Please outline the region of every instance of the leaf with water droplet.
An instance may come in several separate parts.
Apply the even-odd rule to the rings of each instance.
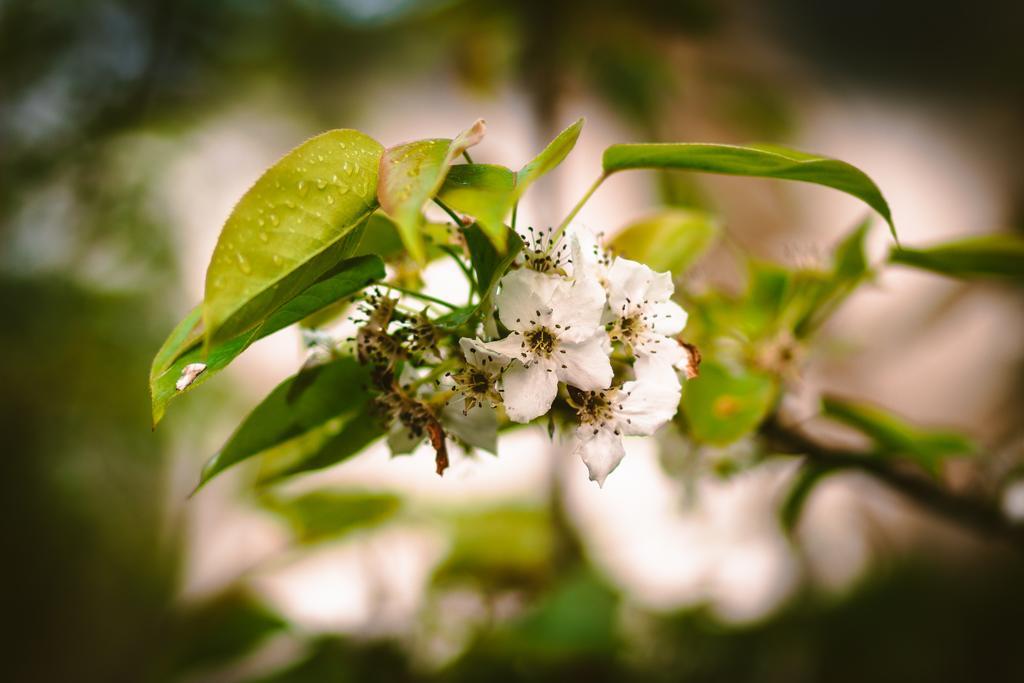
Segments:
[[[483,120],[479,120],[453,140],[445,139],[421,140],[389,148],[381,158],[377,193],[381,206],[395,222],[408,252],[420,263],[425,262],[426,252],[421,230],[424,220],[422,213],[423,206],[439,191],[452,164],[467,148],[478,143],[483,137],[485,127]]]
[[[175,328],[154,359],[150,375],[150,386],[154,426],[160,421],[169,402],[203,384],[222,370],[250,345],[261,338],[295,323],[357,292],[372,282],[382,279],[385,275],[384,263],[376,256],[359,256],[342,261],[310,286],[281,307],[259,326],[230,339],[213,345],[207,354],[201,346],[202,332],[201,307],[197,307]],[[194,375],[189,383],[177,387],[185,369],[197,363],[205,363],[204,371]],[[281,257],[276,254],[272,257],[281,263]]]
[[[223,228],[207,273],[203,315],[207,347],[228,340],[259,325],[276,310],[352,253],[357,244],[352,233],[376,208],[376,201],[353,195],[308,191],[311,184],[324,182],[346,161],[361,153],[380,158],[384,148],[367,136],[355,130],[334,130],[313,138],[287,154],[266,172],[240,200]],[[268,239],[263,241],[258,223],[264,205],[271,210],[267,215],[276,230],[266,232]],[[358,179],[362,183],[375,185],[377,181],[376,164],[364,167]],[[222,256],[233,249],[242,257],[227,264]],[[284,211],[280,207],[291,205],[296,209]],[[317,216],[319,220],[303,220],[307,216]]]

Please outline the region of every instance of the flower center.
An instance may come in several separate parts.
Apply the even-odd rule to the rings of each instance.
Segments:
[[[525,333],[524,336],[528,348],[535,354],[545,357],[549,357],[554,350],[557,339],[547,328],[542,327],[538,327]]]
[[[602,425],[612,421],[614,417],[612,402],[613,390],[601,390],[603,391],[575,392],[573,397],[577,404],[577,412],[581,423],[587,425]]]
[[[465,385],[467,390],[472,393],[480,395],[485,395],[489,392],[491,384],[489,376],[484,372],[477,370],[473,370],[467,375]]]

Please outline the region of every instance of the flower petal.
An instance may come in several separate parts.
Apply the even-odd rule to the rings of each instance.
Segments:
[[[608,304],[612,311],[619,315],[629,315],[636,311],[647,296],[648,290],[655,276],[654,272],[644,264],[617,256],[608,271],[609,290],[608,297]]]
[[[658,378],[646,376],[642,379],[624,383],[615,407],[620,427],[626,435],[651,435],[663,424],[672,418],[677,410],[681,394],[680,382],[670,367],[667,372],[661,373]]]
[[[611,383],[613,373],[609,358],[609,342],[606,334],[602,331],[581,342],[560,342],[554,355],[556,373],[559,380],[585,391],[590,391],[608,388]]]
[[[601,326],[606,300],[605,290],[596,279],[581,276],[572,281],[562,281],[551,298],[550,323],[554,332],[562,339],[570,341],[582,341],[593,335]]]
[[[532,354],[527,353],[523,338],[520,334],[514,332],[502,339],[489,342],[485,342],[481,344],[483,348],[500,356],[510,359],[515,359],[525,363],[532,359]]]
[[[577,441],[574,448],[574,453],[579,455],[588,468],[590,479],[602,486],[607,476],[618,466],[625,454],[621,436],[616,435],[611,429],[598,429],[595,435],[592,428],[581,426],[577,431]]]
[[[657,334],[671,336],[681,333],[686,324],[688,315],[679,305],[672,301],[662,301],[655,303],[650,303],[645,309],[645,319],[650,330]]]
[[[490,348],[478,339],[468,338],[461,338],[459,344],[461,350],[466,361],[470,364],[481,369],[490,374],[495,374],[499,372],[508,364],[511,359],[506,353],[500,353]],[[517,339],[517,335],[509,335],[513,339]]]
[[[550,302],[557,287],[563,282],[562,278],[544,274],[525,268],[511,272],[503,277],[500,283],[501,288],[495,300],[500,320],[508,329],[522,331],[531,328],[529,321],[538,321],[538,317],[546,317],[550,310]]]
[[[557,392],[558,379],[551,367],[552,363],[545,359],[539,359],[528,367],[516,361],[505,373],[502,380],[504,405],[509,418],[515,422],[526,423],[544,414],[549,410]]]

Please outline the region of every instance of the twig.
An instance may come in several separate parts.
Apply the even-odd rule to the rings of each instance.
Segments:
[[[913,501],[944,518],[989,538],[1004,541],[1024,552],[1024,527],[1017,526],[1007,519],[997,507],[977,497],[956,494],[924,477],[898,467],[891,462],[873,454],[837,449],[819,443],[800,431],[783,425],[774,416],[763,424],[760,431],[771,447],[781,452],[803,455],[816,465],[828,469],[858,470],[868,473]]]

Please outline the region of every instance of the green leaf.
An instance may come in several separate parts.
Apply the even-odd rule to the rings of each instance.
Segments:
[[[823,278],[814,273],[804,272],[796,274],[796,286],[797,294],[802,300],[802,309],[793,329],[797,338],[803,338],[814,332],[853,291],[868,278],[871,272],[867,259],[864,243],[872,221],[868,218],[859,224],[835,249],[831,273]]]
[[[656,271],[669,271],[680,273],[686,270],[711,246],[719,232],[719,225],[710,215],[704,212],[676,208],[665,210],[629,225],[614,237],[609,245],[612,250],[630,259],[644,263]]]
[[[895,239],[896,232],[888,204],[876,185],[866,174],[846,162],[813,155],[777,146],[765,145],[742,146],[699,143],[647,143],[614,145],[604,150],[603,165],[606,174],[628,169],[651,168],[666,168],[735,175],[795,180],[827,186],[859,198],[885,218]]]
[[[401,508],[401,499],[394,494],[353,491],[315,491],[289,499],[268,496],[263,501],[264,505],[284,517],[290,524],[299,540],[304,543],[312,543],[339,537],[353,531],[382,523],[393,517]]]
[[[359,235],[352,232],[369,217],[377,205],[373,195],[382,147],[374,140],[355,130],[335,130],[317,136],[294,149],[263,174],[237,204],[221,233],[207,272],[203,312],[206,346],[226,341],[258,325],[283,304],[300,293],[355,250]]]
[[[722,364],[714,361],[706,361],[701,364],[699,376],[686,382],[683,389],[682,406],[691,434],[696,440],[717,445],[723,445],[733,442],[755,429],[769,412],[776,394],[776,386],[771,377],[765,374],[743,370],[732,372]]]
[[[385,427],[380,416],[374,409],[372,403],[366,401],[359,412],[352,414],[347,412],[314,428],[261,453],[258,485],[267,485],[297,474],[322,469],[339,463],[357,454],[385,434]]]
[[[439,195],[443,202],[460,213],[472,216],[483,229],[487,236],[498,250],[503,252],[507,242],[507,229],[504,221],[515,203],[516,175],[509,169],[501,166],[485,164],[461,164],[451,168]]]
[[[373,214],[368,218],[362,239],[352,256],[375,255],[386,261],[392,260],[404,253],[404,246],[395,223],[385,215],[378,211]]]
[[[352,358],[344,357],[326,364],[302,371],[277,386],[249,415],[235,431],[221,450],[204,465],[197,489],[224,470],[251,457],[299,440],[324,442],[341,432],[349,422],[363,415],[371,396],[366,388],[369,382],[369,371]]]
[[[437,139],[421,140],[392,147],[386,150],[380,160],[380,175],[377,192],[381,206],[396,223],[402,240],[411,256],[419,263],[424,263],[427,257],[421,233],[421,227],[424,221],[422,211],[424,204],[438,193],[453,163],[465,150],[479,142],[484,133],[484,123],[479,119],[473,126],[453,139]]]
[[[1014,281],[1018,284],[1024,284],[1024,238],[1005,234],[993,234],[920,249],[895,248],[890,254],[890,262],[927,270],[944,275],[960,278],[995,278]]]
[[[532,183],[558,166],[574,148],[583,127],[584,119],[580,118],[556,136],[542,152],[520,169],[516,175],[515,196],[518,200]]]
[[[479,289],[481,301],[489,300],[493,294],[500,279],[508,269],[523,246],[522,240],[512,231],[506,229],[507,235],[506,242],[508,246],[504,253],[499,253],[476,224],[465,229],[464,234]]]
[[[975,452],[975,446],[969,438],[956,432],[943,430],[922,430],[907,423],[892,414],[873,406],[844,400],[834,397],[825,397],[822,401],[822,411],[825,416],[858,430],[873,440],[878,455],[887,457],[902,456],[912,459],[929,472],[937,473],[939,464],[946,458],[968,456]]]
[[[198,324],[199,308],[194,309],[175,329],[155,359],[150,380],[154,426],[161,420],[170,401],[206,382],[226,367],[251,344],[347,297],[385,276],[384,265],[377,256],[363,256],[343,261],[308,288],[286,303],[255,328],[236,337],[213,345],[207,354],[199,344],[200,335],[185,336],[181,331]],[[204,363],[207,368],[180,392],[175,386],[184,368],[193,363]],[[170,357],[171,349],[176,349],[180,355],[162,370],[157,365]]]
[[[440,191],[440,198],[449,206],[459,212],[473,217],[500,253],[504,253],[508,233],[503,222],[514,206],[531,184],[561,163],[575,145],[583,125],[582,118],[563,131],[536,157],[516,173],[502,166],[486,164],[465,164],[452,167]]]

